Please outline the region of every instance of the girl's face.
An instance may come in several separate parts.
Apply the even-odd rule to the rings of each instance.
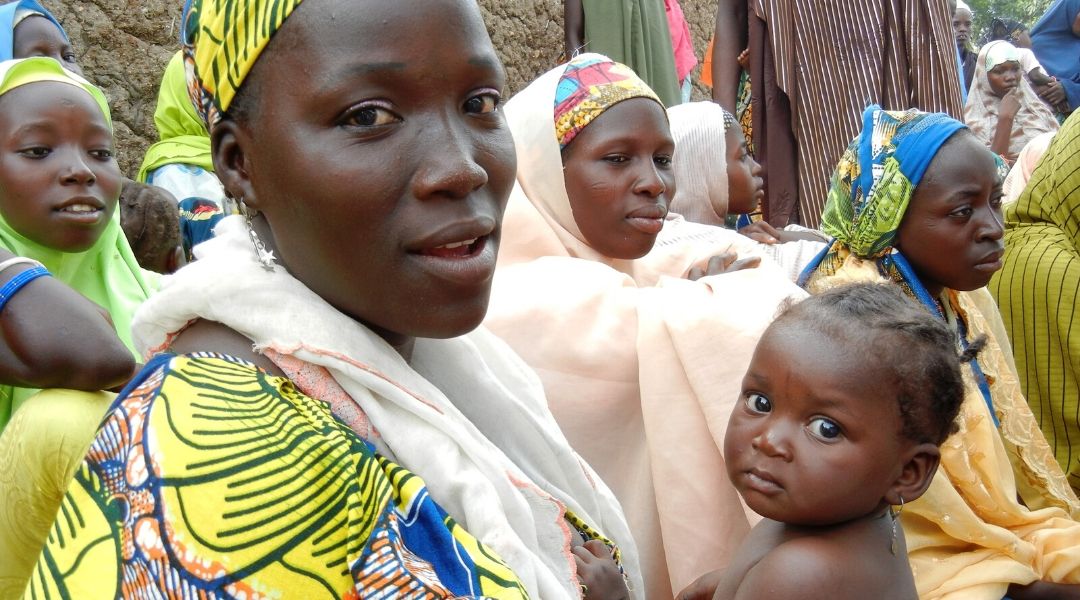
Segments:
[[[35,15],[26,18],[15,27],[13,34],[13,58],[49,57],[57,60],[66,70],[82,75],[81,69],[77,63],[73,48],[54,23],[42,16]]]
[[[107,122],[99,107],[88,93],[73,86],[57,82],[40,82],[21,86],[0,97],[0,212],[11,227],[26,237],[47,247],[67,252],[80,252],[88,249],[96,242],[113,216],[120,193],[122,177],[113,153],[113,138]]]
[[[769,519],[800,525],[825,525],[839,523],[874,513],[895,500],[885,500],[905,468],[907,453],[916,445],[902,436],[902,422],[892,374],[869,363],[864,349],[855,350],[849,341],[836,339],[802,323],[783,323],[769,328],[760,340],[743,381],[741,396],[732,412],[724,442],[724,452],[731,481],[751,509]]]
[[[1019,63],[1015,61],[1007,61],[996,66],[987,73],[987,77],[992,93],[996,96],[1000,98],[1014,89],[1019,85],[1022,75]]]
[[[945,288],[963,291],[975,290],[986,285],[993,274],[1002,267],[1003,245],[1003,221],[1001,213],[1002,182],[998,177],[993,156],[978,139],[961,130],[941,148],[928,167],[922,180],[915,190],[897,233],[896,245],[910,262],[925,287],[936,296]]]
[[[652,99],[633,98],[618,103],[605,111],[580,132],[563,152],[564,180],[576,224],[589,245],[605,256],[618,259],[637,259],[651,251],[675,192],[675,181],[671,158],[674,151],[674,144],[663,108]]]
[[[451,338],[476,328],[486,311],[499,239],[502,214],[513,182],[516,164],[513,142],[499,109],[505,76],[475,4],[467,0],[387,2],[380,0],[313,0],[299,5],[264,51],[245,84],[254,101],[245,123],[223,122],[214,131],[215,165],[229,191],[266,217],[278,257],[293,275],[339,310],[364,323],[395,345],[407,344],[411,337]]]
[[[741,131],[738,127],[731,126],[726,133],[728,187],[729,186],[728,212],[734,214],[752,213],[756,210],[764,196],[764,182],[762,176],[762,166],[750,155]]]

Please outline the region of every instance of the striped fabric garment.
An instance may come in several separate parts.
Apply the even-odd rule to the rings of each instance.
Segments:
[[[1077,301],[1080,296],[1080,110],[1067,120],[1032,174],[1024,193],[1004,210],[1006,228],[1004,266],[992,279],[989,288],[998,303],[1011,340],[1022,389],[1074,490],[1080,489],[1080,320],[1077,313]]]
[[[777,224],[776,215],[794,215],[796,203],[801,224],[817,228],[829,186],[829,176],[849,141],[860,132],[860,113],[868,104],[879,104],[888,110],[918,109],[963,117],[956,58],[947,0],[889,0],[872,4],[855,0],[752,0],[752,18],[764,22],[765,47],[760,49],[767,63],[754,86],[762,108],[754,110],[755,130],[789,126],[796,141],[797,181],[784,181],[783,168],[766,169],[770,220]],[[789,151],[775,142],[771,148],[759,138],[754,139],[771,164],[793,159],[774,155]],[[785,123],[774,99],[782,91],[790,103],[790,121]],[[754,53],[754,28],[751,24],[751,53]],[[762,71],[752,67],[752,75]]]

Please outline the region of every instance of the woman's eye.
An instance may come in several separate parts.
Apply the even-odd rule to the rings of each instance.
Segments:
[[[609,155],[604,157],[604,160],[609,163],[620,164],[627,162],[628,158],[622,155]]]
[[[382,107],[369,105],[360,107],[345,116],[344,124],[359,127],[375,127],[393,124],[400,121],[399,117],[387,109]]]
[[[826,441],[830,441],[834,440],[840,436],[842,432],[839,426],[828,418],[818,417],[811,420],[808,426],[810,432],[813,436]]]
[[[671,166],[672,162],[672,157],[669,155],[661,155],[654,158],[654,162],[658,165],[662,166],[667,167]]]
[[[465,104],[464,109],[466,113],[477,114],[485,114],[495,112],[501,103],[501,97],[495,93],[484,93],[468,99]]]
[[[113,151],[109,149],[97,149],[89,151],[89,154],[95,158],[102,160],[107,160],[113,158]]]
[[[768,398],[760,394],[750,393],[745,396],[745,401],[748,408],[753,411],[759,413],[767,413],[771,412],[771,403]]]
[[[949,213],[950,216],[961,217],[965,218],[970,216],[973,211],[971,207],[964,207],[953,211],[954,212]]]

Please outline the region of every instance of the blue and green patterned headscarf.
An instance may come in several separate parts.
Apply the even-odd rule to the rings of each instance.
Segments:
[[[832,178],[832,183],[822,217],[822,227],[825,232],[848,247],[851,253],[861,258],[877,258],[891,250],[898,229],[913,193],[933,158],[944,143],[965,125],[943,113],[927,113],[914,110],[903,112],[886,111],[873,104],[864,111],[862,132],[849,146],[842,156]]]

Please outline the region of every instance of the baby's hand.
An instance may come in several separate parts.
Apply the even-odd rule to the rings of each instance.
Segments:
[[[574,554],[578,577],[582,587],[582,598],[589,600],[626,600],[629,595],[623,576],[609,549],[604,543],[597,540],[590,540],[582,546],[576,546],[572,548]]]
[[[738,64],[744,69],[749,69],[749,48],[745,49],[738,55],[737,60]]]

